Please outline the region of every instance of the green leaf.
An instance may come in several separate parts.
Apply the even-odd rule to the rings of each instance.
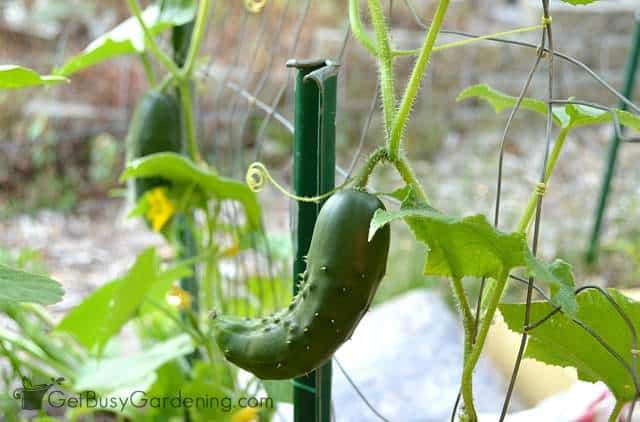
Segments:
[[[245,183],[218,175],[214,170],[199,167],[187,158],[176,153],[164,152],[149,155],[139,159],[129,162],[121,177],[122,181],[132,178],[139,178],[160,176],[175,183],[194,184],[201,188],[207,195],[212,196],[220,200],[235,200],[241,203],[245,210],[248,222],[251,227],[256,228],[260,226],[260,207],[255,194]]]
[[[293,403],[293,384],[291,380],[262,380],[262,383],[269,397],[273,399],[276,403]]]
[[[550,285],[551,297],[551,303],[562,308],[564,312],[571,316],[576,316],[578,306],[576,300],[574,278],[571,269],[571,265],[561,259],[557,259],[550,264],[544,263],[538,260],[527,250],[525,256],[525,260],[530,273],[534,277]]]
[[[404,219],[418,240],[426,244],[428,250],[424,270],[424,275],[449,277],[460,279],[467,277],[490,277],[497,280],[504,280],[512,269],[525,266],[542,281],[552,286],[553,301],[566,312],[573,314],[576,309],[573,281],[568,264],[558,260],[549,266],[532,256],[522,233],[505,233],[498,230],[489,223],[484,215],[477,215],[461,218],[453,217],[442,213],[429,206],[418,202],[411,191],[398,211],[376,211],[370,225],[369,238],[372,238],[379,228],[397,219]]]
[[[632,400],[635,393],[632,378],[620,362],[616,359],[593,337],[564,314],[558,313],[547,321],[529,332],[529,339],[525,356],[548,364],[566,367],[576,367],[579,379],[590,382],[602,381],[607,385],[618,400],[625,402]],[[631,337],[628,326],[604,296],[595,290],[586,290],[577,296],[578,306],[577,319],[587,325],[597,334],[630,365],[632,348]],[[640,332],[640,303],[632,300],[614,289],[608,289],[609,294],[634,324],[636,332]],[[502,304],[500,310],[510,330],[522,333],[525,308],[525,304]],[[531,305],[531,322],[538,321],[553,309],[552,305],[542,302],[536,302]]]
[[[234,385],[233,376],[229,366],[224,363],[224,360],[220,359],[207,363],[201,361],[196,363],[192,372],[191,382],[185,383],[182,390],[185,397],[216,397],[220,399],[220,406],[203,406],[199,408],[193,406],[189,408],[189,414],[194,422],[223,421],[227,420],[233,407]],[[228,397],[231,399],[222,400]]]
[[[143,53],[145,49],[145,40],[143,31],[135,17],[130,17],[92,42],[79,54],[68,60],[62,67],[55,69],[54,73],[58,75],[69,75],[118,56],[136,53]],[[195,2],[182,0],[172,0],[164,2],[168,4],[160,8],[156,5],[152,5],[143,11],[142,16],[145,23],[151,34],[155,35],[168,28],[175,25],[181,25],[193,19],[195,12]]]
[[[170,23],[175,26],[183,25],[194,19],[196,13],[197,5],[195,0],[161,0],[159,21]]]
[[[613,109],[611,112],[584,105],[569,104],[564,107],[565,112],[570,118],[570,125],[572,128],[595,124],[609,123],[614,121],[612,113],[616,114],[621,125],[627,126],[637,131],[640,131],[640,117],[631,113],[617,109]]]
[[[572,128],[595,124],[609,123],[614,120],[611,112],[583,105],[568,104],[563,107],[554,107],[553,116],[554,122],[563,128]],[[506,94],[491,87],[485,84],[479,84],[467,88],[462,91],[457,98],[457,101],[473,98],[483,99],[492,105],[496,113],[499,113],[505,109],[514,107],[518,98]],[[637,131],[640,131],[640,116],[624,111],[615,108],[613,111],[617,115],[620,124],[632,128]],[[522,108],[534,111],[542,115],[546,116],[548,108],[545,103],[539,100],[525,97],[522,102],[521,106]]]
[[[463,90],[458,96],[456,100],[458,102],[466,99],[477,98],[485,100],[493,107],[495,112],[499,113],[506,109],[515,107],[517,101],[517,97],[508,95],[491,87],[486,84],[477,84]],[[546,116],[548,111],[548,107],[543,101],[526,97],[522,99],[521,108],[533,111]],[[561,124],[560,120],[555,116],[556,123]]]
[[[148,295],[157,295],[158,289],[168,288],[173,281],[187,273],[184,268],[178,267],[160,273],[158,259],[153,248],[149,248],[140,254],[132,267],[127,274],[102,286],[86,298],[66,315],[58,325],[55,330],[70,333],[81,344],[90,351],[95,349],[99,354],[111,337],[119,332],[122,327],[140,310],[141,306]]]
[[[4,303],[29,302],[37,303],[47,305],[56,303],[60,301],[64,293],[64,291],[58,282],[48,277],[29,273],[13,269],[0,264],[0,305]]]
[[[84,364],[78,371],[78,375],[74,385],[75,391],[84,391],[91,390],[100,393],[106,393],[130,386],[138,385],[144,381],[154,381],[156,377],[154,373],[160,366],[174,359],[190,353],[195,349],[190,336],[183,334],[128,357],[119,357],[100,360],[91,360]]]
[[[66,77],[50,75],[43,76],[31,69],[16,65],[0,65],[0,89],[17,89],[42,85],[50,85],[69,81]]]
[[[485,276],[500,279],[504,278],[509,270],[524,263],[525,240],[523,235],[519,233],[508,234],[498,231],[489,223],[484,215],[477,215],[461,218],[451,217],[425,205],[416,204],[406,200],[399,211],[377,211],[372,219],[369,236],[371,239],[379,228],[397,219],[404,219],[410,227],[418,240],[426,244],[428,248],[427,258],[424,269],[425,275],[442,276],[460,278],[470,276],[481,277]]]

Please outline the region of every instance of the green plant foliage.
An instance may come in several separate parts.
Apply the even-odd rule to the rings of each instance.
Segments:
[[[583,105],[568,104],[563,106],[555,106],[553,110],[553,118],[555,123],[563,128],[574,128],[594,124],[609,123],[613,121],[612,113],[595,108]],[[478,84],[465,89],[457,96],[457,101],[474,98],[485,100],[493,107],[495,112],[499,113],[505,109],[514,107],[517,102],[517,98],[506,94],[491,87],[485,84]],[[631,128],[640,132],[640,116],[618,109],[611,110],[617,115],[620,124]],[[522,100],[521,107],[528,110],[534,111],[542,115],[546,116],[548,108],[546,104],[539,100],[526,97]]]
[[[37,303],[47,305],[59,302],[64,294],[64,291],[58,282],[48,277],[29,273],[22,271],[16,270],[0,264],[0,306],[4,303],[29,302]]]
[[[74,390],[79,391],[91,390],[100,393],[107,393],[127,387],[150,386],[156,379],[155,371],[165,363],[188,354],[194,350],[194,346],[190,337],[184,333],[176,337],[130,356],[87,361],[77,372],[77,378],[74,383]]]
[[[185,157],[175,153],[155,153],[128,163],[126,168],[121,177],[123,181],[130,178],[161,177],[177,184],[192,184],[198,186],[206,195],[221,200],[235,200],[241,203],[244,207],[249,225],[257,229],[260,225],[260,207],[255,194],[245,183],[218,175],[214,170],[201,168]]]
[[[282,403],[293,403],[293,383],[289,380],[261,380],[262,383],[267,393],[275,402]]]
[[[573,5],[585,5],[593,3],[599,0],[561,0],[564,2]]]
[[[485,215],[477,215],[461,218],[452,217],[416,200],[411,191],[403,202],[400,210],[390,211],[377,211],[371,223],[369,237],[373,236],[381,227],[395,220],[402,219],[409,225],[417,239],[427,245],[428,249],[424,270],[424,275],[449,277],[460,279],[467,277],[489,277],[499,280],[504,280],[513,268],[525,266],[535,275],[554,287],[551,300],[569,314],[575,313],[576,307],[573,291],[573,277],[565,272],[566,268],[559,263],[548,265],[539,261],[529,252],[524,235],[520,233],[504,233],[494,228],[486,219]]]
[[[610,388],[617,400],[625,402],[633,399],[635,390],[631,376],[617,360],[593,337],[564,314],[558,313],[542,324],[529,332],[529,339],[525,356],[553,365],[575,367],[581,380],[591,382],[602,381]],[[628,326],[604,296],[596,290],[587,290],[576,296],[579,307],[576,318],[588,326],[597,334],[630,365],[632,349],[631,336]],[[640,332],[640,303],[629,298],[614,289],[608,289],[608,293],[633,322],[636,332]],[[526,304],[501,304],[499,308],[510,330],[521,333]],[[553,306],[544,302],[536,302],[531,305],[531,322],[537,321],[553,310]]]
[[[234,380],[228,366],[224,365],[220,359],[219,361],[207,363],[203,362],[197,362],[192,371],[192,377],[190,381],[183,385],[182,390],[184,395],[188,397],[201,397],[205,396],[222,398],[231,396],[234,392]],[[197,408],[195,406],[189,409],[189,414],[194,422],[223,421],[228,420],[232,412],[232,410],[214,406],[209,407]]]
[[[33,70],[28,68],[16,65],[0,65],[0,89],[18,89],[42,85],[51,85],[69,81],[66,77],[53,75],[48,75],[44,76],[39,74]]]
[[[126,275],[104,285],[92,293],[80,304],[69,312],[57,326],[55,330],[69,333],[82,345],[89,350],[93,350],[100,353],[110,338],[120,330],[129,319],[133,317],[140,308],[149,293],[158,294],[157,285],[168,289],[172,281],[192,273],[187,266],[174,268],[162,273],[159,268],[159,261],[155,253],[155,249],[151,248],[140,254],[132,267]]]
[[[143,53],[145,49],[145,39],[143,31],[135,17],[130,17],[109,31],[93,41],[79,54],[71,58],[61,67],[54,70],[55,75],[69,75],[118,56],[136,53]],[[155,35],[170,27],[186,23],[194,18],[196,7],[194,0],[166,0],[161,7],[154,5],[149,6],[142,14],[143,19],[151,34]]]

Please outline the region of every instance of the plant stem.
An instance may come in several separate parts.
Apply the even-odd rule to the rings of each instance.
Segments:
[[[428,203],[428,199],[421,185],[418,181],[413,170],[407,161],[401,154],[393,162],[396,168],[404,181],[410,186],[411,186],[422,202]]]
[[[181,71],[181,78],[188,80],[191,78],[194,69],[196,58],[202,42],[211,5],[211,0],[200,0],[196,20],[194,26],[190,44],[185,63]]]
[[[354,184],[355,188],[364,188],[368,184],[368,180],[370,175],[373,171],[378,163],[385,160],[387,155],[387,150],[383,147],[379,147],[369,156],[365,164],[354,178],[355,183]]]
[[[474,318],[462,284],[462,280],[458,277],[453,277],[452,285],[454,293],[459,304],[463,318],[463,326],[465,334],[464,339],[464,347],[465,351],[464,355],[464,359],[466,362],[467,356],[471,349],[474,323]]]
[[[179,79],[178,87],[179,91],[185,128],[187,136],[188,148],[188,152],[191,159],[195,162],[201,161],[197,140],[195,122],[193,112],[193,105],[191,91],[190,80],[186,79]]]
[[[145,74],[148,82],[151,87],[152,85],[152,87],[156,85],[156,79],[151,63],[147,54],[142,52],[139,56],[142,63]]]
[[[376,46],[373,41],[365,31],[362,24],[360,17],[359,6],[359,0],[349,0],[349,19],[351,30],[355,38],[375,57],[378,55]]]
[[[373,26],[376,34],[377,44],[377,55],[379,64],[381,93],[386,134],[387,132],[387,141],[390,141],[390,133],[395,115],[396,100],[394,82],[392,53],[389,41],[388,30],[382,10],[382,6],[379,0],[369,0],[368,3]]]
[[[625,403],[623,401],[619,400],[616,403],[614,408],[608,420],[608,422],[617,422],[621,412]]]
[[[419,90],[435,42],[438,35],[449,4],[449,0],[439,0],[438,6],[415,65],[412,72],[409,82],[406,87],[398,112],[395,116],[391,130],[389,142],[389,152],[390,160],[394,161],[398,155],[401,139],[412,107]]]
[[[134,15],[142,29],[145,37],[145,47],[149,49],[154,56],[161,62],[174,77],[180,77],[180,71],[172,59],[160,49],[154,38],[143,19],[141,11],[137,0],[127,0],[130,11]]]
[[[544,183],[546,184],[550,178],[552,174],[570,129],[568,127],[562,129],[555,141],[545,171]],[[525,211],[518,224],[516,231],[519,232],[525,232],[534,214],[537,204],[539,194],[536,188],[531,194]]]
[[[487,306],[485,315],[480,324],[477,337],[468,356],[467,360],[464,365],[463,370],[461,386],[462,393],[466,409],[469,415],[471,421],[476,421],[477,418],[473,402],[472,387],[472,382],[473,372],[479,359],[494,316],[502,296],[507,280],[508,274],[500,276],[493,294]]]

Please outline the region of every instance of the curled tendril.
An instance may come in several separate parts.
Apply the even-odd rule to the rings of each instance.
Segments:
[[[254,13],[260,13],[266,4],[267,0],[245,0],[245,7],[249,12]]]
[[[254,162],[249,167],[246,173],[245,180],[247,184],[252,191],[257,193],[263,190],[267,182],[271,183],[277,190],[287,197],[300,202],[317,202],[327,198],[337,191],[344,187],[348,182],[347,180],[341,185],[330,191],[318,196],[310,197],[298,196],[289,192],[273,178],[263,163],[259,162]]]
[[[540,182],[536,185],[535,189],[538,196],[542,197],[546,193],[547,185],[546,183]]]

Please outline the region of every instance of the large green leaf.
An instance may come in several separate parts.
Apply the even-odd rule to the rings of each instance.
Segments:
[[[564,314],[558,313],[542,324],[529,332],[529,339],[525,356],[553,365],[576,367],[579,379],[590,382],[602,381],[609,387],[618,400],[629,401],[633,399],[635,390],[631,376],[620,362],[609,353],[595,338]],[[604,296],[595,290],[586,290],[577,296],[578,306],[577,319],[587,325],[597,334],[630,365],[632,349],[631,337],[628,326]],[[636,332],[640,332],[640,303],[632,300],[614,289],[608,289],[608,292],[633,323]],[[525,308],[525,304],[502,304],[499,308],[509,328],[522,334]],[[531,322],[537,321],[549,313],[553,308],[549,303],[536,302],[531,305]]]
[[[121,55],[145,52],[145,40],[143,31],[135,17],[130,17],[109,31],[93,41],[79,54],[68,60],[62,67],[55,69],[56,75],[70,75],[86,68]],[[152,5],[143,11],[142,16],[145,23],[151,33],[155,35],[172,26],[186,23],[193,19],[196,7],[194,0],[166,0],[162,6]]]
[[[29,302],[37,303],[45,305],[52,304],[60,301],[64,293],[64,291],[58,282],[45,276],[33,274],[13,269],[0,264],[0,306],[4,303]]]
[[[17,89],[42,85],[50,85],[70,81],[65,77],[61,76],[49,75],[43,76],[31,69],[17,65],[0,65],[0,89]]]
[[[149,294],[159,294],[156,285],[168,290],[170,283],[190,272],[179,266],[161,273],[159,266],[159,261],[153,248],[149,248],[139,255],[136,261],[127,274],[102,286],[86,298],[66,315],[55,329],[69,333],[81,344],[89,350],[100,352],[112,336],[118,332],[137,313]]]
[[[504,280],[513,268],[525,266],[534,274],[553,287],[552,300],[566,312],[573,314],[576,308],[572,277],[568,280],[564,273],[558,274],[553,263],[551,267],[532,256],[528,249],[524,235],[520,233],[505,233],[498,230],[489,223],[484,215],[475,215],[462,218],[452,217],[416,200],[411,191],[403,202],[400,210],[387,211],[379,210],[375,213],[371,223],[369,235],[371,239],[379,228],[397,219],[403,219],[409,226],[418,240],[426,244],[428,249],[424,270],[425,275],[450,277],[460,279],[467,277],[490,277],[497,280]]]
[[[613,116],[611,112],[584,105],[568,104],[562,107],[558,106],[554,107],[553,116],[555,123],[564,128],[573,128],[587,125],[596,124],[609,123],[613,121]],[[514,107],[518,99],[493,88],[485,84],[479,84],[467,88],[462,91],[457,98],[457,101],[474,98],[485,100],[493,107],[496,113],[498,113],[505,109]],[[617,109],[611,111],[616,114],[620,124],[632,128],[637,131],[640,131],[640,116],[624,111]],[[534,111],[542,115],[546,116],[548,108],[546,104],[539,100],[525,97],[522,102],[521,106],[522,108]]]
[[[149,155],[130,162],[121,177],[122,181],[132,178],[140,178],[160,176],[176,183],[193,184],[198,186],[208,195],[223,200],[228,199],[240,202],[244,207],[249,225],[255,228],[260,227],[260,207],[255,194],[245,183],[218,175],[214,170],[199,167],[186,157],[175,153],[165,152]]]
[[[176,358],[189,354],[195,349],[190,337],[184,333],[172,339],[130,356],[88,361],[78,370],[76,379],[74,383],[74,390],[79,391],[91,390],[100,393],[108,393],[118,389],[144,384],[150,385],[155,379],[155,371],[164,364]]]

